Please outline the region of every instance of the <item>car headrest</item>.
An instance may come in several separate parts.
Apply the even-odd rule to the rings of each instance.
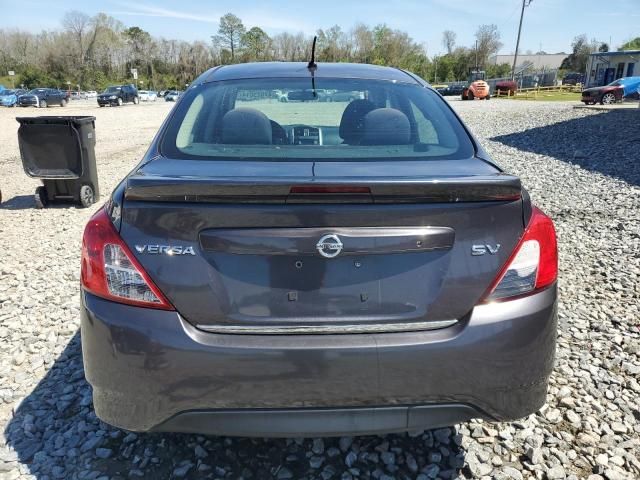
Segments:
[[[375,109],[375,105],[369,100],[358,99],[350,102],[345,109],[342,116],[339,128],[339,136],[343,139],[345,143],[355,145],[359,144],[363,134],[363,120],[365,115]]]
[[[366,114],[363,121],[364,129],[364,134],[360,145],[402,145],[409,144],[411,135],[410,123],[406,115],[397,109],[389,108],[379,108]]]
[[[221,139],[221,143],[228,144],[242,144],[246,145],[265,144],[272,144],[272,127],[269,118],[263,113],[255,109],[247,108],[237,108],[227,112],[222,118]]]

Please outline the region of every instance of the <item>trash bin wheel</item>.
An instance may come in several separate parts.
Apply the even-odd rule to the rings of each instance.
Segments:
[[[45,187],[43,186],[38,186],[35,192],[35,198],[34,196],[36,208],[40,209],[45,208],[48,202],[47,192]]]
[[[86,208],[92,205],[95,201],[94,191],[91,186],[87,185],[83,185],[80,190],[80,202],[82,206]]]

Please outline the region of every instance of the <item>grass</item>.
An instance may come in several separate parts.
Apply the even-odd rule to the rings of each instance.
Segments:
[[[505,98],[518,100],[539,101],[581,101],[581,93],[577,92],[538,92],[536,96],[534,93],[530,93],[527,95],[520,95],[509,97],[498,97],[501,98]]]

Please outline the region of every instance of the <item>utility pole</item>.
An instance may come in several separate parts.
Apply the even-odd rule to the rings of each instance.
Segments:
[[[476,73],[478,70],[478,42],[476,39],[475,44],[475,67]]]
[[[532,0],[522,0],[522,6],[517,38],[516,46],[513,63],[511,76],[511,80],[514,80],[515,76],[515,69],[517,65],[517,61],[520,39],[524,13],[526,7],[529,6]]]

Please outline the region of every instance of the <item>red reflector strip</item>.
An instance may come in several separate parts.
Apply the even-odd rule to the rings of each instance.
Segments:
[[[328,185],[300,185],[290,187],[290,194],[371,194],[370,187],[360,186],[338,185],[334,186]]]

